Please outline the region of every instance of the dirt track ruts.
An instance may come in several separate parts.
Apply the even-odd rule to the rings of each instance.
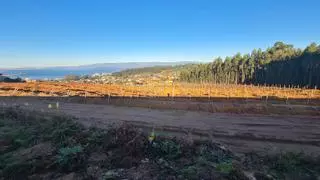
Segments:
[[[253,115],[199,112],[178,110],[158,110],[145,108],[129,107],[124,107],[107,105],[68,103],[60,103],[59,109],[48,109],[48,104],[56,102],[45,100],[28,100],[21,98],[10,99],[8,98],[0,98],[0,102],[1,106],[13,106],[18,105],[21,107],[32,110],[53,111],[53,112],[62,113],[74,116],[78,118],[79,122],[87,126],[95,126],[103,128],[113,123],[117,123],[126,122],[142,128],[154,128],[161,133],[185,135],[197,138],[209,138],[222,144],[237,152],[262,151],[272,152],[287,151],[303,151],[307,153],[313,153],[320,154],[320,117],[310,116],[281,116]]]

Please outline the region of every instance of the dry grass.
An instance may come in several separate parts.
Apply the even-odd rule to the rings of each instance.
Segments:
[[[215,97],[228,98],[276,98],[287,99],[320,99],[320,90],[311,89],[276,87],[271,87],[247,85],[224,85],[206,84],[164,83],[156,83],[143,85],[139,86],[114,84],[110,85],[79,83],[74,82],[70,83],[50,82],[35,82],[31,83],[0,83],[0,96],[28,96],[32,95],[43,96],[109,96],[146,97],[168,97],[166,96],[175,97],[204,97],[211,98]]]

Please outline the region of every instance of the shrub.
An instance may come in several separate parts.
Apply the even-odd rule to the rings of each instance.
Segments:
[[[155,141],[152,145],[153,149],[153,153],[154,152],[156,156],[164,157],[168,159],[174,159],[179,157],[182,153],[181,146],[176,142],[172,140],[168,139],[168,140]]]
[[[75,81],[80,80],[80,77],[76,75],[66,75],[64,78],[65,80],[70,81]]]
[[[82,166],[83,165],[86,158],[83,152],[83,148],[80,146],[74,146],[72,147],[60,148],[58,154],[56,158],[56,163],[63,169],[69,171],[74,170]]]
[[[232,162],[223,162],[225,163],[221,163],[216,166],[216,169],[220,172],[226,174],[227,174],[231,173],[234,169]]]

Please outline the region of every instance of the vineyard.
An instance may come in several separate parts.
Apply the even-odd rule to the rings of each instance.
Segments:
[[[213,98],[258,98],[265,99],[269,98],[288,99],[303,99],[307,100],[318,99],[320,98],[320,90],[314,89],[307,89],[287,87],[258,86],[248,85],[233,85],[211,84],[199,84],[177,83],[168,82],[139,85],[104,84],[77,83],[75,82],[68,83],[54,82],[33,82],[29,83],[0,83],[0,96],[28,96],[32,95],[41,96],[106,96],[139,97],[187,97],[194,98],[192,97]]]

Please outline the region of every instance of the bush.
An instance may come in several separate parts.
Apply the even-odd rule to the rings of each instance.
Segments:
[[[80,167],[83,165],[86,158],[83,152],[83,148],[80,146],[76,146],[72,147],[60,148],[58,154],[56,158],[56,163],[64,170],[70,171]]]
[[[64,79],[68,81],[75,81],[80,80],[80,77],[76,75],[66,75]]]
[[[233,164],[230,162],[223,162],[225,163],[221,163],[216,166],[216,169],[220,172],[226,174],[228,174],[234,170]]]
[[[20,78],[12,79],[7,77],[6,78],[5,77],[3,81],[6,82],[25,82]]]
[[[164,157],[168,159],[174,159],[179,157],[182,153],[181,146],[176,142],[172,140],[159,140],[161,141],[156,141],[152,144],[153,150],[154,155],[160,157]]]

